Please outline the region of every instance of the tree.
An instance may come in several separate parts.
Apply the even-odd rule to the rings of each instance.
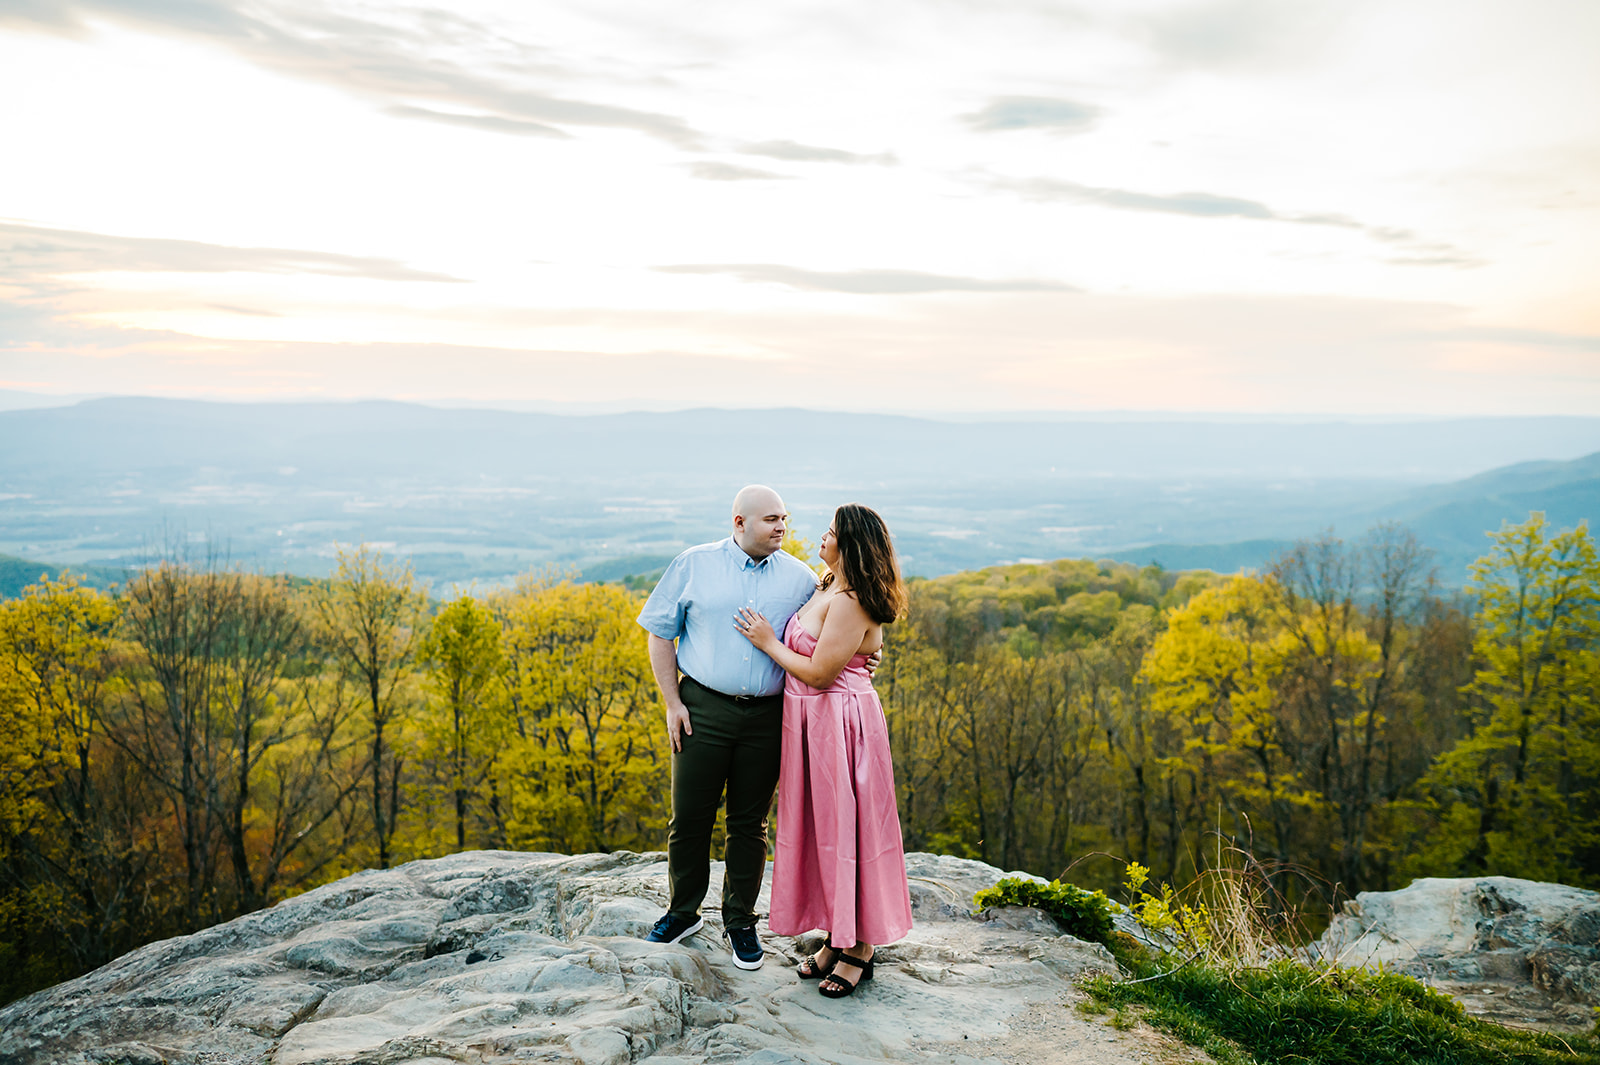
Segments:
[[[502,678],[501,626],[491,609],[465,593],[443,608],[436,616],[419,652],[426,667],[426,688],[430,697],[430,717],[425,727],[429,755],[441,771],[454,812],[455,848],[465,849],[467,838],[467,813],[470,802],[480,800],[479,789],[489,780],[506,736]],[[497,794],[489,798],[490,811],[499,823]],[[503,829],[495,842],[504,845]]]
[[[380,551],[363,543],[355,548],[339,547],[335,574],[320,587],[317,606],[322,625],[321,637],[332,649],[340,668],[348,671],[364,692],[369,736],[370,810],[378,868],[390,867],[391,847],[400,813],[401,785],[405,756],[394,744],[391,729],[403,711],[403,684],[412,671],[426,596],[417,584],[411,566],[389,562]]]
[[[1180,580],[1155,569],[1063,559],[1052,564],[1005,567],[912,582],[909,617],[889,630],[883,667],[875,678],[888,723],[907,846],[974,857],[1054,875],[1081,856],[1126,839],[1134,784],[1114,750],[1098,742],[1103,728],[1134,745],[1133,733],[1146,737],[1144,691],[1133,679],[1158,624],[1155,608]],[[1150,819],[1138,837],[1148,846]],[[1136,756],[1142,773],[1148,749]],[[1151,799],[1149,787],[1137,792],[1141,800]]]
[[[123,686],[118,674],[124,662],[113,636],[118,610],[111,597],[67,577],[29,587],[19,598],[0,604],[0,852],[0,898],[11,900],[16,921],[0,948],[0,959],[10,950],[0,985],[22,991],[107,962],[160,925],[147,875],[157,857],[156,842],[146,830],[154,802],[146,783],[105,735],[106,719]]]
[[[1212,830],[1346,886],[1385,886],[1390,875],[1501,872],[1600,883],[1599,575],[1586,528],[1556,535],[1534,523],[1503,531],[1476,571],[1473,600],[1438,597],[1423,572],[1427,559],[1402,529],[1379,529],[1361,546],[1325,537],[1296,545],[1266,577],[1230,578],[1076,559],[912,580],[910,616],[890,628],[877,686],[886,709],[906,844],[1111,888],[1121,869],[1080,859],[1109,850],[1154,867],[1176,886],[1206,868]],[[458,596],[427,627],[428,600],[408,571],[369,548],[350,548],[329,581],[301,583],[163,559],[114,597],[63,581],[38,586],[0,610],[0,997],[83,972],[148,939],[178,934],[368,866],[475,844],[578,851],[657,847],[667,820],[670,761],[632,591],[548,572],[484,600]]]
[[[248,851],[257,868],[258,897],[267,900],[354,870],[356,846],[367,828],[358,814],[358,797],[367,778],[368,738],[360,724],[363,700],[339,669],[324,669],[325,661],[308,646],[307,657],[292,664],[294,675],[281,682],[275,702],[278,716],[269,742],[261,744],[250,784],[252,796],[245,825]]]
[[[1468,689],[1479,705],[1472,733],[1440,760],[1425,783],[1440,807],[1446,831],[1429,853],[1436,864],[1452,863],[1461,874],[1500,874],[1592,884],[1600,880],[1600,706],[1596,706],[1600,672],[1600,563],[1586,524],[1551,536],[1543,513],[1533,513],[1526,522],[1491,533],[1492,550],[1473,565],[1470,589],[1478,605],[1473,648],[1478,665]]]
[[[178,831],[184,862],[183,922],[192,928],[223,917],[214,892],[221,810],[216,798],[219,774],[224,771],[229,736],[218,701],[225,629],[240,593],[240,575],[215,569],[211,558],[205,568],[194,572],[186,562],[169,557],[138,572],[127,585],[123,621],[137,654],[128,684],[132,707],[127,733],[114,727],[108,734],[166,793]]]
[[[1331,534],[1296,544],[1273,564],[1268,585],[1276,619],[1287,639],[1282,690],[1285,735],[1293,737],[1293,757],[1316,796],[1315,806],[1331,812],[1338,825],[1338,849],[1329,869],[1346,892],[1353,894],[1365,888],[1369,820],[1382,786],[1382,769],[1403,723],[1404,683],[1417,646],[1412,623],[1424,593],[1428,554],[1407,531],[1393,525],[1376,527],[1361,550],[1351,551]]]
[[[1275,857],[1282,863],[1291,853],[1294,830],[1293,813],[1302,783],[1287,746],[1274,685],[1284,668],[1285,644],[1270,607],[1272,592],[1267,583],[1254,577],[1237,577],[1223,586],[1206,589],[1169,614],[1167,630],[1155,639],[1140,675],[1151,688],[1151,709],[1180,740],[1183,752],[1161,760],[1168,779],[1168,877],[1176,876],[1180,822],[1205,826],[1214,804],[1229,805],[1241,813],[1266,813],[1274,830]],[[1204,849],[1194,851],[1197,873],[1204,862]]]
[[[217,650],[218,688],[215,703],[223,736],[225,767],[219,764],[219,778],[211,787],[234,876],[237,909],[246,913],[264,905],[286,855],[275,845],[257,876],[247,838],[248,820],[255,804],[254,786],[261,760],[290,736],[289,715],[280,707],[277,689],[292,659],[303,654],[304,624],[284,579],[233,575],[233,589]]]
[[[651,847],[663,836],[668,813],[670,761],[666,737],[660,726],[660,697],[651,675],[644,637],[637,625],[638,597],[615,586],[541,582],[526,585],[500,606],[507,625],[504,647],[516,741],[507,772],[515,806],[509,827],[512,844],[573,852]]]
[[[36,823],[45,811],[39,793],[52,777],[60,754],[51,749],[48,739],[53,723],[34,700],[28,697],[26,680],[14,661],[7,661],[0,669],[0,757],[0,849],[0,857],[10,857],[10,844]]]
[[[0,935],[0,992],[25,992],[40,983],[48,983],[63,967],[61,958],[39,957],[30,927],[56,916],[65,917],[71,901],[47,879],[40,883],[41,862],[33,857],[42,850],[39,837],[51,812],[44,796],[54,780],[65,774],[69,752],[53,743],[60,708],[55,703],[60,689],[47,675],[41,676],[24,647],[35,611],[31,596],[17,602],[0,604]],[[83,945],[77,935],[65,941],[73,949]]]
[[[1082,653],[1087,697],[1105,737],[1107,762],[1114,772],[1120,758],[1127,783],[1112,790],[1120,800],[1114,810],[1112,830],[1120,838],[1122,854],[1149,868],[1153,816],[1159,801],[1159,764],[1172,753],[1163,742],[1167,730],[1160,729],[1150,713],[1148,685],[1139,682],[1140,669],[1159,628],[1154,610],[1141,606],[1128,610],[1108,639]]]

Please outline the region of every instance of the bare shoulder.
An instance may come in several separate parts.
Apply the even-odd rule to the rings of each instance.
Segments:
[[[841,620],[853,623],[858,622],[870,624],[872,620],[860,602],[850,592],[843,592],[834,595],[828,606],[830,616],[836,616]]]

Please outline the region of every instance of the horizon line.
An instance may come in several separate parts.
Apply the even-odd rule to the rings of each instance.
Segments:
[[[1201,409],[1055,408],[950,409],[908,408],[827,408],[790,405],[748,406],[666,403],[652,405],[636,402],[497,400],[466,397],[367,396],[277,395],[245,398],[223,394],[180,395],[156,393],[55,393],[0,387],[0,415],[38,410],[57,409],[108,400],[143,400],[241,406],[390,404],[440,410],[481,410],[512,414],[535,414],[562,417],[597,417],[638,414],[676,414],[693,412],[855,414],[959,423],[1073,421],[1300,423],[1330,422],[1376,424],[1432,423],[1477,420],[1600,420],[1600,414],[1463,412],[1446,414],[1423,412],[1361,412],[1286,410],[1262,411]]]

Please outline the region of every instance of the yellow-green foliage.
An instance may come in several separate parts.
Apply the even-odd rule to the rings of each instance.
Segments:
[[[782,550],[800,560],[815,571],[820,571],[822,566],[817,554],[817,546],[808,539],[799,535],[792,526],[787,526],[780,545]]]
[[[316,602],[322,641],[345,681],[355,688],[368,725],[370,744],[367,795],[375,865],[388,868],[400,826],[400,781],[409,748],[415,740],[409,713],[415,702],[409,683],[413,676],[414,658],[425,615],[426,597],[410,566],[386,559],[381,552],[364,544],[351,548],[340,547],[334,577],[319,587]]]
[[[1473,565],[1471,591],[1478,604],[1473,644],[1476,668],[1468,689],[1475,697],[1474,731],[1434,765],[1424,781],[1424,807],[1445,831],[1429,833],[1407,867],[1412,870],[1444,869],[1463,874],[1499,874],[1600,885],[1595,856],[1600,853],[1600,559],[1586,525],[1554,535],[1538,513],[1527,522],[1496,532],[1490,553]]]
[[[1291,785],[1283,752],[1276,685],[1290,651],[1271,606],[1272,585],[1259,579],[1242,577],[1205,590],[1168,614],[1166,630],[1155,640],[1141,670],[1139,679],[1149,687],[1152,709],[1182,742],[1182,751],[1156,763],[1163,768],[1183,775],[1205,802],[1220,784],[1218,774],[1225,775],[1239,795],[1256,801],[1279,799]],[[1250,756],[1234,766],[1232,755],[1246,751]]]
[[[497,796],[486,788],[512,734],[501,623],[490,608],[470,595],[462,595],[438,611],[418,652],[424,667],[424,705],[417,719],[418,759],[425,773],[418,790],[431,793],[431,808],[451,811],[452,817],[428,819],[412,835],[412,844],[429,853],[467,848],[469,819],[477,829],[487,820],[492,823],[491,839],[504,841]]]
[[[1177,896],[1170,884],[1160,883],[1158,893],[1152,894],[1146,888],[1149,881],[1149,870],[1136,862],[1129,862],[1125,874],[1125,887],[1130,898],[1129,911],[1142,926],[1168,938],[1177,945],[1192,952],[1203,952],[1211,946],[1213,939],[1211,913],[1203,901],[1192,906]]]
[[[11,653],[0,661],[0,860],[7,857],[5,845],[35,825],[46,811],[39,793],[47,786],[65,755],[55,742],[57,686],[48,675],[40,676],[36,663],[17,650],[19,632],[29,621],[25,616],[37,600],[33,596],[0,606],[0,639]]]
[[[30,587],[22,597],[0,603],[0,997],[74,974],[137,942],[137,899],[127,897],[129,859],[138,860],[133,840],[143,788],[123,778],[97,727],[108,701],[117,698],[121,685],[115,674],[116,647],[110,635],[117,614],[113,599],[68,577]]]
[[[506,837],[512,846],[573,852],[655,848],[663,843],[670,779],[670,754],[662,721],[663,709],[637,619],[639,597],[619,587],[565,583],[528,585],[497,604],[506,625],[505,658],[513,732],[498,775],[509,801]]]
[[[909,616],[892,626],[876,684],[886,708],[907,848],[950,853],[1111,890],[1127,862],[1165,888],[1137,886],[1130,901],[1145,920],[1220,957],[1263,951],[1227,856],[1235,844],[1289,907],[1318,878],[1347,894],[1417,875],[1504,873],[1590,883],[1600,845],[1599,575],[1587,529],[1552,535],[1538,518],[1498,534],[1465,604],[1432,592],[1423,553],[1400,529],[1380,529],[1359,546],[1326,537],[1298,544],[1265,574],[1231,578],[1077,560],[1003,567],[912,583]],[[294,583],[168,558],[113,594],[51,581],[0,608],[0,997],[93,967],[148,939],[192,930],[358,869],[481,846],[575,851],[660,848],[669,814],[670,755],[633,589],[530,577],[509,592],[431,603],[406,568],[369,547],[345,548],[330,580]]]
[[[967,650],[984,637],[1013,642],[1019,652],[1034,653],[1086,646],[1113,632],[1127,608],[1136,604],[1154,609],[1169,605],[1205,587],[1208,577],[1188,574],[1183,580],[1149,566],[1142,569],[1126,564],[1066,559],[1048,563],[996,567],[916,582],[919,636],[951,651]]]
[[[87,759],[92,716],[107,693],[109,633],[116,611],[109,597],[68,578],[31,587],[24,596],[0,604],[0,711],[6,715],[0,726],[0,796],[0,838],[13,837],[46,811],[39,792],[69,766]]]

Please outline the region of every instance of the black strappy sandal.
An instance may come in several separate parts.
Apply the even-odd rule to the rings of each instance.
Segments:
[[[814,954],[807,956],[805,960],[796,967],[796,972],[801,980],[822,979],[830,975],[843,951],[826,941],[822,949],[830,952],[831,956],[826,965],[819,965]]]
[[[834,963],[833,969],[819,986],[819,993],[825,997],[834,998],[841,998],[849,996],[863,983],[873,978],[875,955],[864,960],[854,957],[842,951]],[[839,975],[840,966],[850,965],[861,970],[860,976],[853,982],[849,982]],[[829,986],[830,980],[841,987]]]

